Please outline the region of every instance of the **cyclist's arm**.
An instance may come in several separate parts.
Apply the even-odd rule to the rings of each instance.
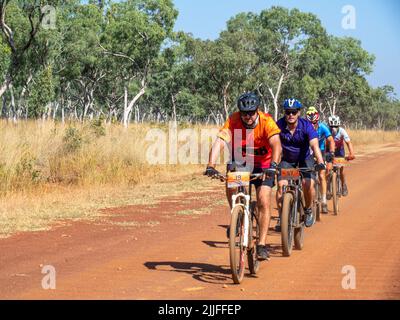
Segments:
[[[222,139],[218,137],[217,138],[212,147],[209,154],[209,159],[208,164],[207,166],[215,168],[218,157],[225,145],[225,141]]]
[[[272,156],[271,161],[276,163],[280,163],[281,156],[282,152],[282,148],[280,139],[279,134],[276,134],[272,136],[268,140],[272,150]]]
[[[349,158],[355,159],[353,158],[355,158],[353,146],[352,142],[349,140],[350,141],[345,141],[346,144],[348,148],[349,152]]]
[[[343,127],[342,130],[343,138],[346,144],[349,151],[349,158],[353,159],[355,158],[354,153],[353,145],[347,132]]]
[[[327,139],[327,143],[328,141],[327,146],[328,144],[329,150],[332,153],[336,152],[335,151],[335,143],[333,137],[334,136],[329,136]]]
[[[317,163],[324,163],[323,157],[322,156],[321,151],[319,147],[319,142],[318,138],[313,138],[315,139],[310,140],[310,146],[312,149],[317,160]]]

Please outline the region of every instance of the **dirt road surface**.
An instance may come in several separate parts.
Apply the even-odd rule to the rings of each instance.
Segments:
[[[283,257],[280,245],[280,235],[271,229],[277,221],[272,219],[269,239],[272,256],[271,260],[262,264],[256,277],[246,276],[242,284],[233,285],[229,269],[228,250],[225,229],[229,220],[226,204],[222,204],[224,193],[222,186],[214,181],[210,181],[210,189],[199,193],[183,194],[178,197],[166,199],[153,207],[135,206],[105,209],[106,218],[95,222],[74,222],[47,232],[25,233],[0,240],[0,299],[400,299],[400,150],[357,159],[348,170],[349,196],[340,200],[340,214],[334,217],[332,212],[323,216],[321,222],[306,230],[305,245],[302,251],[293,251],[291,258]],[[44,290],[41,284],[48,274],[41,274],[46,265],[54,266],[56,274],[55,289]],[[344,289],[349,270],[354,270],[355,289]],[[278,216],[275,209],[272,216]],[[331,200],[328,207],[332,210]]]

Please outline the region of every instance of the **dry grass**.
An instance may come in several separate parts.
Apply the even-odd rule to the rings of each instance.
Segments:
[[[366,130],[347,130],[348,134],[349,134],[354,145],[356,146],[371,145],[369,144],[379,145],[393,143],[398,143],[400,140],[400,131],[388,131]]]
[[[80,219],[99,219],[99,209],[103,208],[137,204],[155,205],[162,196],[174,196],[185,191],[209,190],[215,184],[200,175],[205,165],[149,165],[145,159],[146,147],[145,136],[152,125],[131,125],[128,130],[117,125],[105,126],[100,123],[74,124],[63,125],[51,122],[21,122],[16,125],[1,121],[0,126],[0,237],[8,236],[16,232],[26,231],[45,230],[55,224],[63,224]],[[357,151],[372,146],[399,142],[400,132],[364,131],[348,130]],[[191,211],[183,211],[178,214],[196,214]],[[165,132],[168,127],[162,126]]]

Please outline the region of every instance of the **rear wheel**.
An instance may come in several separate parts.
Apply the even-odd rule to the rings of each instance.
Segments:
[[[257,205],[256,201],[253,201],[250,206],[251,219],[249,233],[249,249],[247,253],[248,259],[248,265],[250,273],[254,275],[258,272],[259,268],[259,263],[256,250],[256,245],[259,239],[259,233],[260,231],[258,221],[258,214]]]
[[[235,284],[239,284],[242,280],[244,276],[245,266],[245,259],[246,249],[243,245],[244,220],[245,218],[244,210],[243,206],[239,205],[233,209],[231,217],[230,232],[229,244],[230,252],[230,265],[232,274],[232,278]]]
[[[292,224],[292,215],[294,199],[293,194],[289,192],[284,194],[282,203],[281,224],[281,240],[282,244],[283,256],[290,256],[292,251],[294,236],[294,228]]]
[[[321,209],[320,205],[321,201],[320,190],[320,186],[318,181],[316,181],[315,184],[315,194],[316,200],[314,201],[315,205],[315,217],[316,221],[321,221],[321,215],[320,213]]]
[[[332,185],[332,195],[333,203],[334,215],[337,215],[339,211],[339,203],[338,205],[339,200],[338,196],[338,192],[337,188],[338,186],[337,179],[338,181],[337,172],[334,171],[332,174],[331,187]]]

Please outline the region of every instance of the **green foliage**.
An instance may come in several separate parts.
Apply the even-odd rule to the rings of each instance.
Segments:
[[[295,9],[274,6],[258,13],[248,12],[240,13],[228,20],[225,28],[216,40],[201,40],[181,31],[173,32],[178,13],[171,0],[90,0],[85,2],[77,0],[61,1],[12,0],[5,2],[5,21],[12,31],[12,40],[4,27],[0,32],[0,81],[6,98],[2,116],[35,118],[53,116],[57,120],[71,118],[81,121],[94,117],[89,127],[95,138],[105,135],[104,122],[124,122],[128,105],[133,102],[132,119],[153,122],[168,121],[176,116],[178,121],[212,121],[220,123],[236,108],[236,98],[245,91],[256,91],[262,98],[263,108],[273,114],[280,111],[279,106],[284,98],[294,95],[307,106],[313,105],[319,108],[324,119],[332,113],[340,115],[345,124],[393,129],[400,128],[399,102],[389,87],[372,89],[365,78],[373,71],[374,56],[366,51],[359,40],[347,37],[336,37],[329,35],[316,15]],[[56,28],[50,29],[41,27],[40,5],[49,4],[56,8]],[[67,145],[74,145],[73,133]],[[136,95],[144,92],[137,101],[132,100]]]
[[[80,150],[83,144],[83,137],[81,132],[77,128],[73,127],[68,127],[65,132],[63,139],[63,149],[64,153],[68,154],[78,152],[76,151]]]
[[[47,104],[53,101],[55,95],[54,88],[54,83],[52,69],[51,67],[48,67],[43,70],[39,72],[35,80],[30,87],[30,93],[28,101],[29,109],[29,116],[33,118],[41,117],[44,111]]]

